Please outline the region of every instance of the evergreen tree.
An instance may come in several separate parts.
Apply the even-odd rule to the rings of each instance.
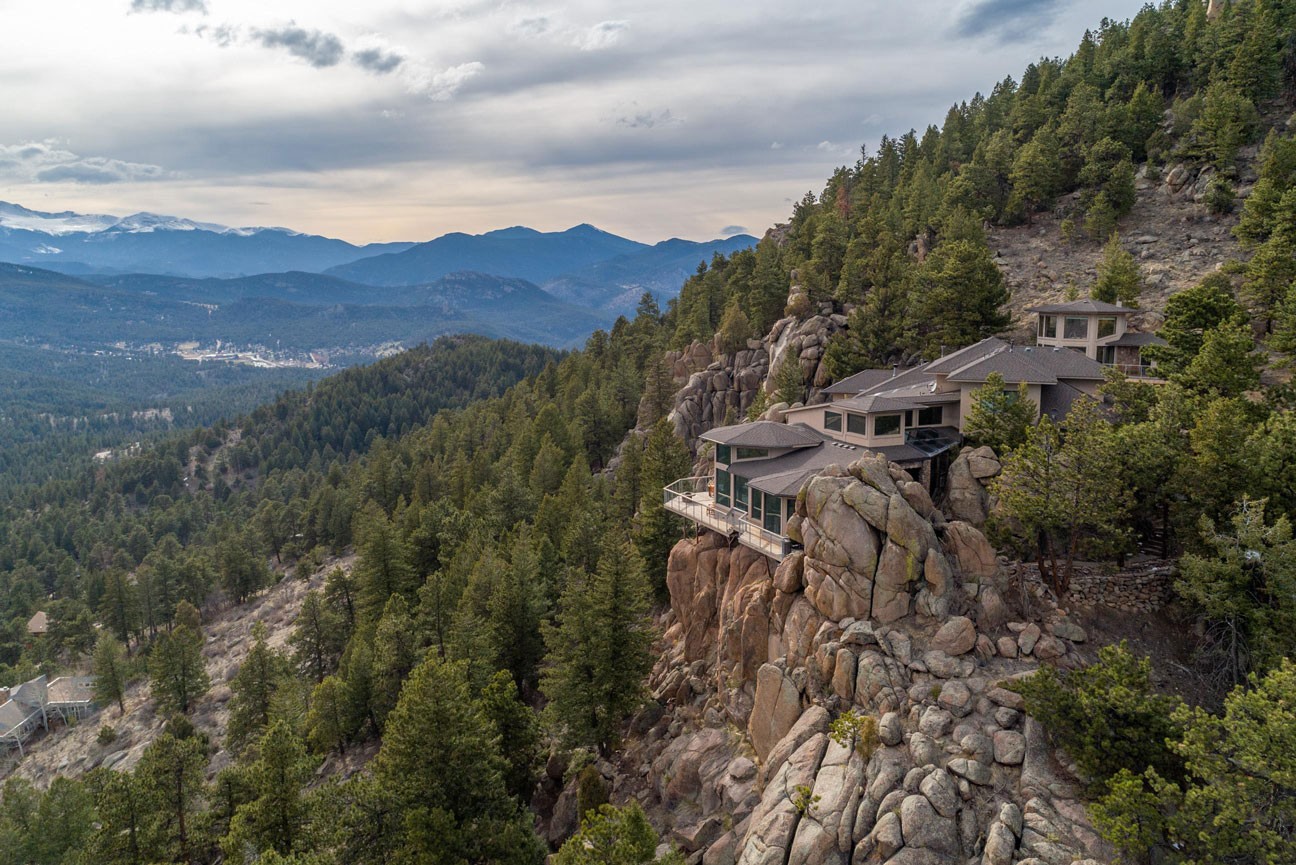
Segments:
[[[1257,250],[1246,266],[1241,292],[1242,297],[1253,316],[1261,322],[1264,334],[1272,332],[1276,321],[1282,314],[1282,307],[1296,281],[1296,225],[1288,220],[1296,220],[1296,187],[1283,194],[1275,213],[1276,223],[1272,234]]]
[[[545,633],[551,661],[541,686],[550,701],[546,710],[563,741],[574,746],[593,745],[606,755],[617,742],[622,721],[642,700],[643,678],[651,667],[651,632],[648,618],[650,591],[640,558],[630,543],[608,540],[595,573],[572,576],[561,599],[557,624]]]
[[[536,774],[541,758],[541,732],[535,713],[518,698],[516,685],[506,671],[499,671],[481,693],[482,710],[495,726],[501,748],[501,755],[505,761],[504,780],[506,789],[524,805],[529,804],[536,782]]]
[[[335,670],[345,644],[346,634],[342,617],[328,605],[319,591],[311,590],[306,593],[296,620],[294,629],[288,641],[293,650],[293,660],[300,673],[317,684]]]
[[[313,689],[306,721],[309,742],[316,751],[325,752],[336,749],[340,753],[344,753],[347,742],[354,729],[352,724],[346,684],[337,676],[329,675]]]
[[[1172,294],[1166,303],[1165,320],[1157,334],[1167,341],[1165,346],[1150,346],[1144,349],[1144,353],[1168,374],[1183,371],[1201,350],[1207,332],[1225,323],[1239,320],[1243,312],[1236,300],[1229,278],[1219,272],[1208,276],[1196,285]]]
[[[1205,92],[1200,115],[1194,124],[1192,131],[1204,155],[1221,171],[1231,172],[1235,168],[1238,151],[1252,140],[1258,121],[1258,116],[1255,105],[1241,92],[1222,80],[1211,84]]]
[[[928,355],[937,356],[942,345],[949,349],[968,345],[990,336],[1006,327],[1010,320],[1003,308],[1008,299],[1008,292],[1001,273],[986,247],[966,241],[955,241],[941,246],[929,256],[919,272],[919,287],[915,294],[915,321],[919,323],[920,343]]]
[[[746,348],[746,343],[753,333],[749,320],[739,304],[738,295],[733,295],[724,309],[717,334],[721,351],[730,354]]]
[[[666,563],[672,548],[681,535],[680,520],[664,508],[662,489],[689,474],[692,462],[686,445],[675,433],[671,424],[664,419],[658,421],[650,431],[646,445],[641,472],[641,496],[634,537],[635,546],[643,562],[652,562],[650,578],[659,596],[664,596]]]
[[[604,805],[584,816],[580,830],[565,842],[553,859],[554,865],[677,865],[683,862],[683,856],[674,850],[661,857],[657,856],[658,838],[637,802],[632,802],[623,808]]]
[[[145,854],[145,823],[150,818],[153,807],[151,791],[146,790],[142,776],[105,769],[97,769],[86,778],[93,795],[97,820],[88,848],[91,861],[108,865],[146,865],[156,860]],[[12,809],[10,797],[5,795],[5,809]]]
[[[1129,307],[1137,307],[1139,294],[1142,288],[1142,276],[1138,265],[1134,258],[1120,243],[1119,235],[1113,231],[1104,249],[1104,254],[1098,268],[1098,277],[1091,291],[1093,299],[1108,303],[1117,303]]]
[[[380,730],[384,725],[388,715],[397,703],[405,680],[419,661],[420,655],[412,638],[414,628],[407,604],[401,595],[392,595],[388,600],[374,632],[371,671],[373,686],[372,710]]]
[[[1252,669],[1265,669],[1296,650],[1296,546],[1289,521],[1282,515],[1271,525],[1266,522],[1264,500],[1253,501],[1244,497],[1232,519],[1232,532],[1220,533],[1208,517],[1202,517],[1201,532],[1211,556],[1186,555],[1180,562],[1181,579],[1174,584],[1177,592],[1197,609],[1211,624],[1212,647],[1232,684],[1241,684]]]
[[[1259,386],[1259,358],[1254,355],[1254,343],[1249,324],[1235,321],[1222,324],[1205,332],[1201,350],[1175,379],[1191,392],[1222,397],[1235,397]]]
[[[1036,420],[1037,409],[1034,402],[1029,399],[1026,384],[1022,382],[1016,391],[1008,390],[1002,375],[995,371],[987,377],[986,383],[971,393],[971,407],[964,423],[964,435],[977,446],[989,446],[1001,455],[1020,445],[1026,438],[1028,429]]]
[[[164,731],[145,751],[136,770],[136,780],[146,793],[149,808],[141,822],[141,847],[148,852],[150,862],[188,863],[206,859],[208,841],[200,816],[207,758],[203,741],[197,737],[179,738]]]
[[[252,629],[253,644],[230,684],[231,693],[227,737],[232,750],[240,750],[244,744],[261,735],[271,722],[275,695],[289,673],[289,666],[286,658],[268,647],[266,630],[263,623],[257,622]]]
[[[518,532],[511,549],[508,566],[502,569],[488,601],[488,619],[496,648],[496,662],[499,668],[510,673],[519,694],[525,693],[538,682],[538,668],[544,654],[544,645],[541,633],[541,623],[546,614],[545,576],[541,572],[539,555],[530,531],[524,528]]]
[[[162,634],[154,644],[149,661],[153,697],[159,706],[166,711],[176,711],[187,714],[195,701],[203,696],[211,685],[202,655],[203,636],[186,625],[177,625],[171,632]]]
[[[124,714],[124,697],[129,677],[126,650],[108,631],[100,634],[95,647],[93,662],[93,671],[95,678],[94,694],[96,702],[103,704],[114,702],[118,705],[120,713]]]
[[[395,812],[403,817],[392,838],[397,861],[492,862],[502,865],[539,865],[545,853],[531,826],[531,818],[508,793],[503,782],[505,768],[492,722],[470,695],[465,666],[429,658],[413,671],[389,720],[381,749],[373,764],[374,779]]]
[[[250,776],[254,798],[237,809],[222,847],[230,862],[263,861],[263,854],[270,852],[287,857],[310,843],[304,832],[307,818],[302,788],[309,779],[313,768],[302,743],[286,722],[279,720],[264,733],[257,748],[258,756],[251,768]]]
[[[376,620],[392,594],[400,594],[408,599],[413,597],[418,585],[416,576],[410,564],[410,551],[407,543],[400,537],[396,527],[378,507],[372,505],[357,517],[358,561],[355,569],[356,595],[356,608],[361,617],[370,621]]]

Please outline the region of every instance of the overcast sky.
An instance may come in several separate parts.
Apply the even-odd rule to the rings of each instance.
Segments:
[[[37,209],[125,214],[145,210],[234,225],[276,225],[353,240],[421,240],[454,230],[477,232],[518,224],[556,231],[584,221],[649,243],[671,236],[707,239],[744,230],[757,234],[788,215],[792,203],[885,134],[941,122],[950,102],[967,98],[1041,55],[1068,54],[1087,26],[1134,14],[1143,0],[729,0],[361,0],[0,0],[0,93],[0,198]]]

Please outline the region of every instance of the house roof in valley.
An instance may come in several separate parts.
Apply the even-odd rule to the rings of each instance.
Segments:
[[[919,409],[924,407],[915,401],[901,397],[878,394],[871,394],[858,396],[828,404],[829,409],[842,408],[864,413],[885,412],[899,412]]]
[[[978,383],[987,381],[992,374],[997,373],[1002,376],[1006,383],[1015,384],[1023,382],[1029,384],[1052,385],[1057,383],[1057,376],[1035,362],[1023,351],[1013,351],[1006,346],[1002,349],[974,360],[959,368],[951,371],[948,376],[949,381],[963,383]]]
[[[1166,341],[1155,334],[1130,331],[1126,331],[1122,336],[1115,341],[1107,344],[1122,347],[1139,347],[1151,345],[1167,345]]]
[[[771,421],[757,421],[716,428],[702,434],[702,439],[713,443],[738,447],[767,448],[772,449],[809,447],[824,441],[824,435],[802,423],[787,424]]]
[[[1073,404],[1081,398],[1093,398],[1078,389],[1064,382],[1059,382],[1057,386],[1043,389],[1041,393],[1040,406],[1041,415],[1046,415],[1054,420],[1062,420],[1069,412]]]
[[[1090,299],[1085,299],[1055,304],[1049,304],[1027,308],[1027,312],[1046,314],[1108,314],[1133,313],[1138,311],[1132,308]]]
[[[1059,380],[1087,380],[1100,381],[1104,380],[1104,369],[1102,365],[1081,352],[1073,349],[1035,346],[1026,346],[1015,352],[1051,373]]]

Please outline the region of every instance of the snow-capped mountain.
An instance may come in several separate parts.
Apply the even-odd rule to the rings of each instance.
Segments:
[[[284,228],[248,227],[235,228],[181,217],[142,212],[126,216],[39,211],[0,201],[0,261],[31,264],[75,274],[142,272],[195,277],[231,277],[292,270],[317,272],[366,257],[408,249],[409,243],[371,244],[359,247],[341,240],[298,233]]]

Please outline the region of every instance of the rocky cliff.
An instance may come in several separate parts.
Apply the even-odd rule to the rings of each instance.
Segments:
[[[965,520],[948,520],[904,471],[874,455],[843,468],[832,467],[808,483],[799,498],[794,530],[806,547],[779,564],[712,533],[676,545],[667,572],[671,598],[663,655],[651,679],[655,702],[635,720],[635,733],[616,774],[619,796],[638,795],[695,863],[707,865],[774,865],[888,863],[1069,863],[1109,853],[1088,822],[1076,779],[1035,722],[1023,715],[1021,698],[1005,686],[1044,663],[1075,665],[1085,632],[1054,608],[1040,621],[1022,621],[1004,598],[1002,565],[979,530]],[[862,749],[830,735],[831,721],[849,709],[874,720],[878,741]]]

